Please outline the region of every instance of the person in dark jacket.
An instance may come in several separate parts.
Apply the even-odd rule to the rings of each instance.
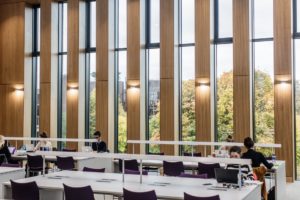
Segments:
[[[101,140],[101,133],[100,131],[96,131],[93,135],[94,137],[97,141],[98,142],[94,142],[93,141],[92,146],[93,151],[102,152],[107,152],[107,146],[105,142]]]
[[[4,162],[5,162],[9,163],[11,160],[11,154],[8,148],[6,141],[4,140],[4,136],[0,135],[0,165]]]
[[[247,151],[248,152],[243,153],[242,158],[247,159],[251,159],[252,161],[252,166],[253,168],[260,167],[261,163],[262,164],[269,169],[271,169],[273,166],[273,164],[268,162],[262,153],[258,152],[253,149],[254,145],[254,144],[253,140],[249,137],[248,137],[244,139],[244,146],[246,147]]]

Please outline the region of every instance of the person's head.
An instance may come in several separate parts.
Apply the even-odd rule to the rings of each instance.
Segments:
[[[101,138],[101,132],[100,131],[96,131],[93,135],[95,139],[100,140]]]
[[[0,148],[2,148],[5,144],[5,140],[3,135],[0,135]]]
[[[230,158],[240,158],[241,156],[241,148],[237,146],[232,146],[229,151]]]
[[[233,142],[233,138],[232,135],[228,135],[226,139],[226,142]]]
[[[40,134],[39,132],[39,137],[42,138],[47,138],[48,137],[46,132],[41,132]]]
[[[249,137],[248,137],[244,139],[244,146],[248,149],[249,149],[253,148],[254,144],[253,140]]]

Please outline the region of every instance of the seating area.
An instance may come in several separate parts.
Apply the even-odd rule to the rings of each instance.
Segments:
[[[0,199],[31,200],[235,200],[298,200],[300,173],[300,0],[0,0]]]

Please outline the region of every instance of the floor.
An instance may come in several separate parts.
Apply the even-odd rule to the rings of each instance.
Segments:
[[[286,199],[284,200],[299,200],[300,198],[300,181],[297,181],[291,184],[287,184],[286,193]]]

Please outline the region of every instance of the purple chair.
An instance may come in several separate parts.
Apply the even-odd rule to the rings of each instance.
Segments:
[[[125,174],[139,175],[140,175],[140,171],[131,170],[125,169]],[[142,175],[148,175],[148,172],[143,170],[142,173]]]
[[[71,149],[63,148],[62,151],[67,152],[76,152],[78,150],[74,149]]]
[[[2,163],[0,167],[10,167],[17,168],[22,167],[18,164],[8,163]]]
[[[163,164],[164,174],[168,176],[180,176],[181,173],[184,173],[184,169],[183,162],[171,162],[163,161]]]
[[[207,174],[207,178],[215,178],[215,173],[214,169],[216,168],[220,168],[220,164],[219,163],[207,164],[202,163],[198,163],[198,174]]]
[[[19,183],[15,182],[11,180],[10,179],[12,191],[12,198],[15,200],[39,200],[39,189],[36,183],[37,182]]]
[[[202,156],[201,152],[195,153],[191,154],[193,153],[184,152],[183,154],[184,156],[188,156],[193,157],[191,156],[196,157],[201,157]]]
[[[63,170],[73,170],[75,167],[74,161],[73,157],[61,157],[57,156],[57,160],[56,164],[58,169]]]
[[[124,160],[124,165],[125,163],[124,169],[132,170],[135,171],[139,171],[139,167],[138,163],[136,159],[132,159],[134,160]],[[122,169],[123,163],[121,159],[119,159],[119,171],[122,172]]]
[[[63,183],[64,188],[65,198],[65,200],[73,200],[78,199],[91,200],[95,200],[93,192],[91,186],[79,187],[71,187],[64,184]]]
[[[164,152],[155,153],[149,152],[148,151],[148,155],[164,155]]]
[[[197,197],[190,195],[186,193],[184,193],[184,200],[220,200],[220,199],[219,195],[208,197]]]
[[[187,178],[194,178],[207,179],[207,174],[198,174],[200,175],[190,174],[182,173],[178,176],[180,177]]]
[[[140,199],[145,200],[157,200],[156,194],[154,190],[145,192],[135,192],[127,190],[124,187],[123,190],[123,194],[124,200],[142,200]]]
[[[34,156],[28,155],[27,156],[27,164],[26,168],[27,176],[29,176],[31,172],[34,176],[35,175],[40,172],[43,172],[43,157],[39,155]]]
[[[95,172],[104,173],[105,172],[105,168],[98,169],[85,167],[83,169],[84,172]]]

